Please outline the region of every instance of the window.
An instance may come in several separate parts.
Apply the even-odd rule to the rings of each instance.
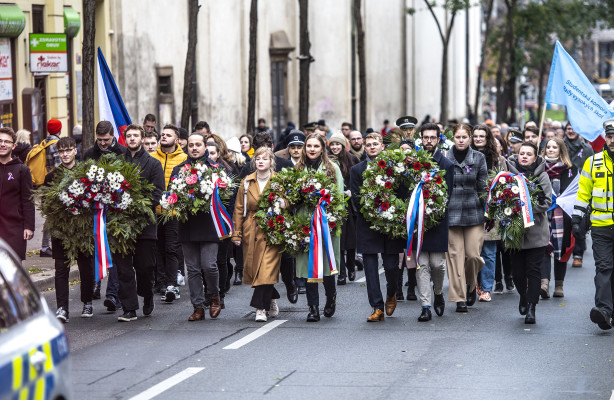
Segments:
[[[9,254],[6,250],[0,250],[0,271],[3,279],[3,283],[8,284],[8,291],[11,293],[5,297],[12,300],[6,306],[14,316],[16,311],[20,320],[25,320],[37,314],[41,309],[40,299],[38,293],[23,270]],[[0,289],[0,296],[4,299],[4,294]]]

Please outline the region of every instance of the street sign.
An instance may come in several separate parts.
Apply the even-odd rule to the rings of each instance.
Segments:
[[[30,34],[30,68],[31,72],[68,72],[67,47],[67,43],[66,34]]]

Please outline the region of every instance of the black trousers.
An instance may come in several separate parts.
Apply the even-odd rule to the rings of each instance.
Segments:
[[[343,278],[347,277],[347,271],[355,271],[355,265],[356,249],[348,249],[346,250],[341,250],[341,256],[340,265],[339,278]]]
[[[378,260],[378,254],[363,254],[363,259],[368,297],[371,307],[384,310],[384,299],[381,292],[379,275]],[[399,290],[398,284],[399,280],[399,270],[398,266],[399,256],[396,252],[395,254],[382,254],[383,264],[386,280],[387,296],[391,297],[396,295],[397,290]]]
[[[271,285],[263,285],[255,286],[251,301],[249,306],[259,309],[263,309],[269,312],[272,299],[279,299],[280,295],[274,286],[275,285],[269,284]]]
[[[522,295],[526,293],[528,303],[538,304],[541,281],[541,266],[545,250],[545,246],[531,249],[525,249],[511,253],[511,260],[513,268],[513,280],[518,293]]]
[[[613,274],[614,264],[614,226],[598,227],[592,227],[593,253],[595,264],[595,276],[594,280],[595,286],[595,306],[611,315],[613,312],[614,286],[614,278]]]
[[[567,263],[555,260],[546,254],[543,259],[541,271],[541,275],[542,279],[546,279],[551,280],[551,275],[552,265],[554,262],[554,279],[557,280],[563,281],[566,275]]]
[[[137,240],[135,247],[135,253],[132,255],[124,255],[114,254],[113,257],[114,268],[117,268],[119,287],[119,291],[118,296],[124,311],[136,311],[139,307],[138,296],[147,297],[153,296],[153,287],[155,260],[156,240]]]
[[[56,303],[58,308],[61,307],[68,311],[69,299],[69,274],[70,270],[67,258],[55,258],[55,275]],[[81,301],[84,303],[92,302],[94,278],[94,272],[93,257],[89,255],[79,254],[77,258],[77,263],[80,276],[80,290]],[[61,246],[60,242],[57,246]],[[55,241],[53,246],[56,246]]]
[[[178,239],[178,221],[172,220],[164,224],[159,222],[157,229],[157,237],[158,237],[156,249],[157,254],[156,261],[156,286],[165,288],[170,285],[176,286],[177,282],[177,271],[183,268],[183,261],[180,269],[179,260],[179,253],[181,249]]]
[[[217,264],[219,275],[219,284],[220,296],[224,296],[227,291],[228,273],[228,255],[227,257],[229,247],[231,244],[231,238],[227,238],[220,241],[218,247],[217,260]]]
[[[287,288],[294,288],[294,283],[296,274],[295,271],[295,258],[290,254],[286,253],[282,253],[281,258],[280,272],[282,280],[286,287]]]
[[[505,278],[511,278],[512,274],[512,269],[511,264],[510,253],[504,250],[503,246],[501,241],[497,241],[497,246],[496,260],[495,269],[495,281],[500,282]]]
[[[319,306],[319,291],[318,286],[320,285],[316,282],[306,282],[306,293],[307,301],[309,306]],[[326,297],[331,297],[336,295],[335,275],[323,276],[323,283]]]
[[[232,246],[232,252],[235,263],[235,267],[234,268],[235,274],[238,272],[243,272],[244,265],[243,256],[243,251],[242,246]]]

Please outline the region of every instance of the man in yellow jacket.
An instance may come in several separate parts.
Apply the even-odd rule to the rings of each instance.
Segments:
[[[582,235],[581,223],[584,216],[589,210],[589,204],[593,207],[590,216],[593,244],[593,252],[596,270],[594,279],[596,291],[595,296],[595,306],[591,310],[590,315],[591,321],[595,323],[603,330],[612,329],[612,320],[614,289],[613,274],[614,260],[614,186],[612,178],[614,171],[613,161],[614,157],[614,118],[605,121],[603,125],[605,130],[606,143],[602,152],[597,153],[586,160],[580,173],[579,186],[572,219],[572,228],[574,236]]]
[[[172,220],[164,224],[158,223],[158,238],[157,245],[158,249],[156,279],[156,288],[162,296],[162,301],[171,302],[176,299],[180,298],[178,285],[183,279],[183,274],[179,271],[183,271],[183,256],[178,240],[178,220]],[[167,189],[173,168],[187,159],[187,156],[178,144],[179,136],[179,131],[177,127],[168,123],[162,130],[160,140],[160,144],[156,152],[151,154],[155,158],[161,162],[164,171],[165,179],[165,189]],[[156,210],[160,214],[160,207]]]

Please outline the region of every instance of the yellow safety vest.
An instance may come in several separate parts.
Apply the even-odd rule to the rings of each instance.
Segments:
[[[587,210],[589,204],[593,205],[590,218],[592,226],[605,226],[614,225],[614,195],[613,174],[614,170],[612,160],[606,151],[602,151],[587,159],[580,173],[579,188],[574,209],[574,215],[578,215],[583,217]]]

